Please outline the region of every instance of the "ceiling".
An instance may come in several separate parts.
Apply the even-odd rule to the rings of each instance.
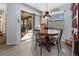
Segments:
[[[41,11],[45,11],[46,9],[46,3],[26,3],[29,5]],[[47,7],[48,5],[47,10],[51,10],[55,8],[60,7],[68,3],[47,3]]]
[[[32,14],[24,11],[21,11],[21,18],[31,18],[32,16]]]

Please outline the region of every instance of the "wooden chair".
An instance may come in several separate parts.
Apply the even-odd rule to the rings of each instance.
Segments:
[[[36,36],[35,42],[36,40],[35,48],[35,52],[38,45],[36,44],[38,43],[40,47],[40,55],[42,55],[42,47],[47,45],[47,42],[44,36],[38,33],[34,35]]]
[[[58,51],[58,56],[59,54],[59,49],[61,49],[61,41],[63,30],[61,29],[59,34],[57,36],[53,36],[53,38],[52,38],[56,43]]]

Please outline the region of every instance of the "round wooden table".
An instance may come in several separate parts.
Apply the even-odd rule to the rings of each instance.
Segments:
[[[50,29],[49,28],[48,33],[43,33],[41,32],[37,33],[44,37],[46,38],[44,39],[46,39],[48,43],[46,44],[48,44],[47,49],[49,53],[51,50],[51,44],[55,45],[54,44],[53,41],[52,43],[49,37],[57,36],[59,32],[58,30],[54,30]]]

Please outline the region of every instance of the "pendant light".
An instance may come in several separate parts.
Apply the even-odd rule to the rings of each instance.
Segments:
[[[44,18],[48,19],[48,18],[52,16],[49,15],[49,11],[47,11],[48,4],[46,2],[46,9],[45,13],[43,17]]]

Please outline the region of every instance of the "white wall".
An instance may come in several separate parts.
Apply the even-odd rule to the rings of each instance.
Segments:
[[[20,23],[20,19],[19,15],[20,17],[19,6],[18,8],[19,5],[15,3],[11,4],[10,2],[8,5],[7,3],[7,44],[15,44],[20,43],[20,33],[19,35],[20,31],[20,26],[19,28]],[[18,21],[19,19],[19,23]]]
[[[0,3],[0,9],[2,10],[6,10],[6,4],[4,3]]]
[[[39,15],[35,15],[35,29],[36,27],[40,28],[40,20],[41,22],[40,17]]]
[[[71,36],[72,25],[72,21],[71,17],[72,19],[70,8],[71,5],[69,4],[67,4],[65,5],[61,7],[60,6],[60,10],[64,10],[64,29],[62,39],[63,40],[69,39]]]
[[[20,15],[21,11],[21,10],[32,13],[32,12],[36,14],[40,15],[39,12],[38,12],[34,10],[33,10],[27,6],[26,6],[23,4],[14,3],[10,3],[8,4],[7,5],[7,44],[19,44],[21,39],[21,17],[20,19],[21,13]]]

